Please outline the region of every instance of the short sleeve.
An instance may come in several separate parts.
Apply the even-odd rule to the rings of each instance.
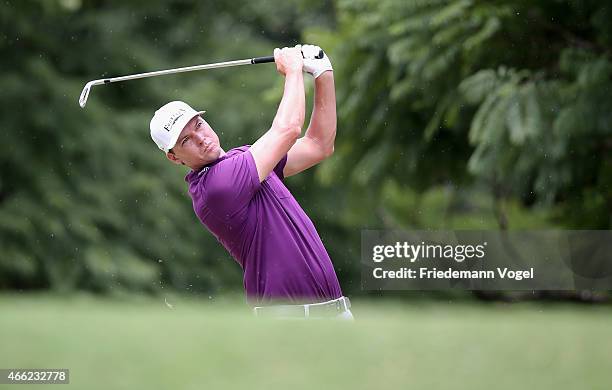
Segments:
[[[287,161],[287,154],[285,154],[281,160],[278,163],[273,170],[279,178],[280,180],[284,180],[284,176],[283,171]]]
[[[222,219],[230,219],[247,206],[260,187],[260,183],[254,159],[250,151],[246,150],[245,152],[237,154],[218,163],[208,172],[205,185],[205,202],[208,206],[213,214]]]

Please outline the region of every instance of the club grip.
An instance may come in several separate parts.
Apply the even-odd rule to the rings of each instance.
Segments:
[[[263,56],[265,57],[260,57],[252,58],[251,60],[251,64],[257,64],[274,62],[274,56]],[[321,49],[319,53],[314,57],[318,59],[319,59],[323,58],[324,54],[323,50]]]
[[[265,56],[263,57],[258,57],[251,59],[251,64],[257,64],[274,62],[274,56]]]

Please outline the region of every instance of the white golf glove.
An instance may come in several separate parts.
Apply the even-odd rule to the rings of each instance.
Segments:
[[[308,73],[312,75],[315,79],[326,71],[332,71],[333,69],[330,60],[324,52],[323,58],[317,60],[316,56],[320,53],[321,49],[319,46],[313,45],[301,45],[301,47],[304,59],[303,60],[303,70]],[[296,47],[300,46],[299,44]]]

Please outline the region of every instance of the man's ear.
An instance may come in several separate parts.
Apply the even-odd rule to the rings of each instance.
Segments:
[[[182,165],[183,163],[175,154],[174,152],[170,151],[166,153],[166,157],[172,162],[175,164]]]

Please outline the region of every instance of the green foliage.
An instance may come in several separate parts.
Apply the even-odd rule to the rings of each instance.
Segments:
[[[181,1],[132,4],[91,2],[21,1],[4,4],[0,9],[4,33],[0,41],[0,83],[4,92],[0,98],[5,144],[0,166],[0,288],[49,288],[61,290],[81,288],[102,292],[113,290],[140,290],[153,292],[168,288],[212,293],[228,285],[240,286],[240,270],[214,238],[202,228],[194,215],[182,176],[186,171],[168,163],[149,138],[148,123],[154,110],[169,100],[180,99],[208,110],[207,119],[218,130],[228,147],[250,142],[267,127],[273,116],[274,104],[263,102],[252,104],[255,95],[271,87],[278,78],[273,67],[254,67],[241,72],[216,71],[94,87],[86,110],[80,109],[76,101],[85,81],[107,75],[118,75],[270,53],[272,46],[264,37],[254,36],[250,25],[238,26],[239,15],[228,14],[229,6],[212,2],[193,4]],[[236,106],[241,106],[241,115],[236,115]],[[231,42],[224,38],[231,30]]]
[[[155,108],[178,98],[207,111],[206,118],[219,134],[226,149],[252,142],[268,128],[280,97],[282,82],[272,65],[169,76],[94,88],[86,110],[78,108],[77,97],[88,79],[261,55],[301,41],[319,43],[332,59],[337,88],[339,120],[335,155],[318,167],[287,181],[289,186],[315,224],[335,264],[346,293],[359,292],[359,229],[384,227],[459,228],[536,228],[550,225],[606,229],[612,225],[611,99],[612,7],[600,1],[418,0],[363,0],[263,2],[173,1],[108,2],[68,0],[6,1],[0,8],[0,72],[3,149],[0,165],[0,289],[86,289],[102,293],[140,290],[155,294],[166,289],[212,294],[240,287],[240,269],[195,218],[182,176],[186,170],[169,164],[148,137],[148,122]]]
[[[339,81],[341,135],[347,137],[337,149],[336,162],[323,168],[320,176],[324,183],[339,172],[350,177],[355,186],[374,194],[375,204],[386,204],[382,183],[389,180],[420,193],[432,187],[449,184],[452,191],[461,191],[462,186],[481,183],[490,189],[496,201],[516,197],[527,207],[536,203],[557,211],[558,223],[581,228],[609,228],[612,221],[610,177],[611,101],[610,24],[602,22],[611,8],[602,2],[454,1],[389,0],[384,2],[369,0],[338,1],[339,34],[335,36],[336,67]],[[571,211],[585,204],[587,195],[591,193],[587,216],[577,218]]]

